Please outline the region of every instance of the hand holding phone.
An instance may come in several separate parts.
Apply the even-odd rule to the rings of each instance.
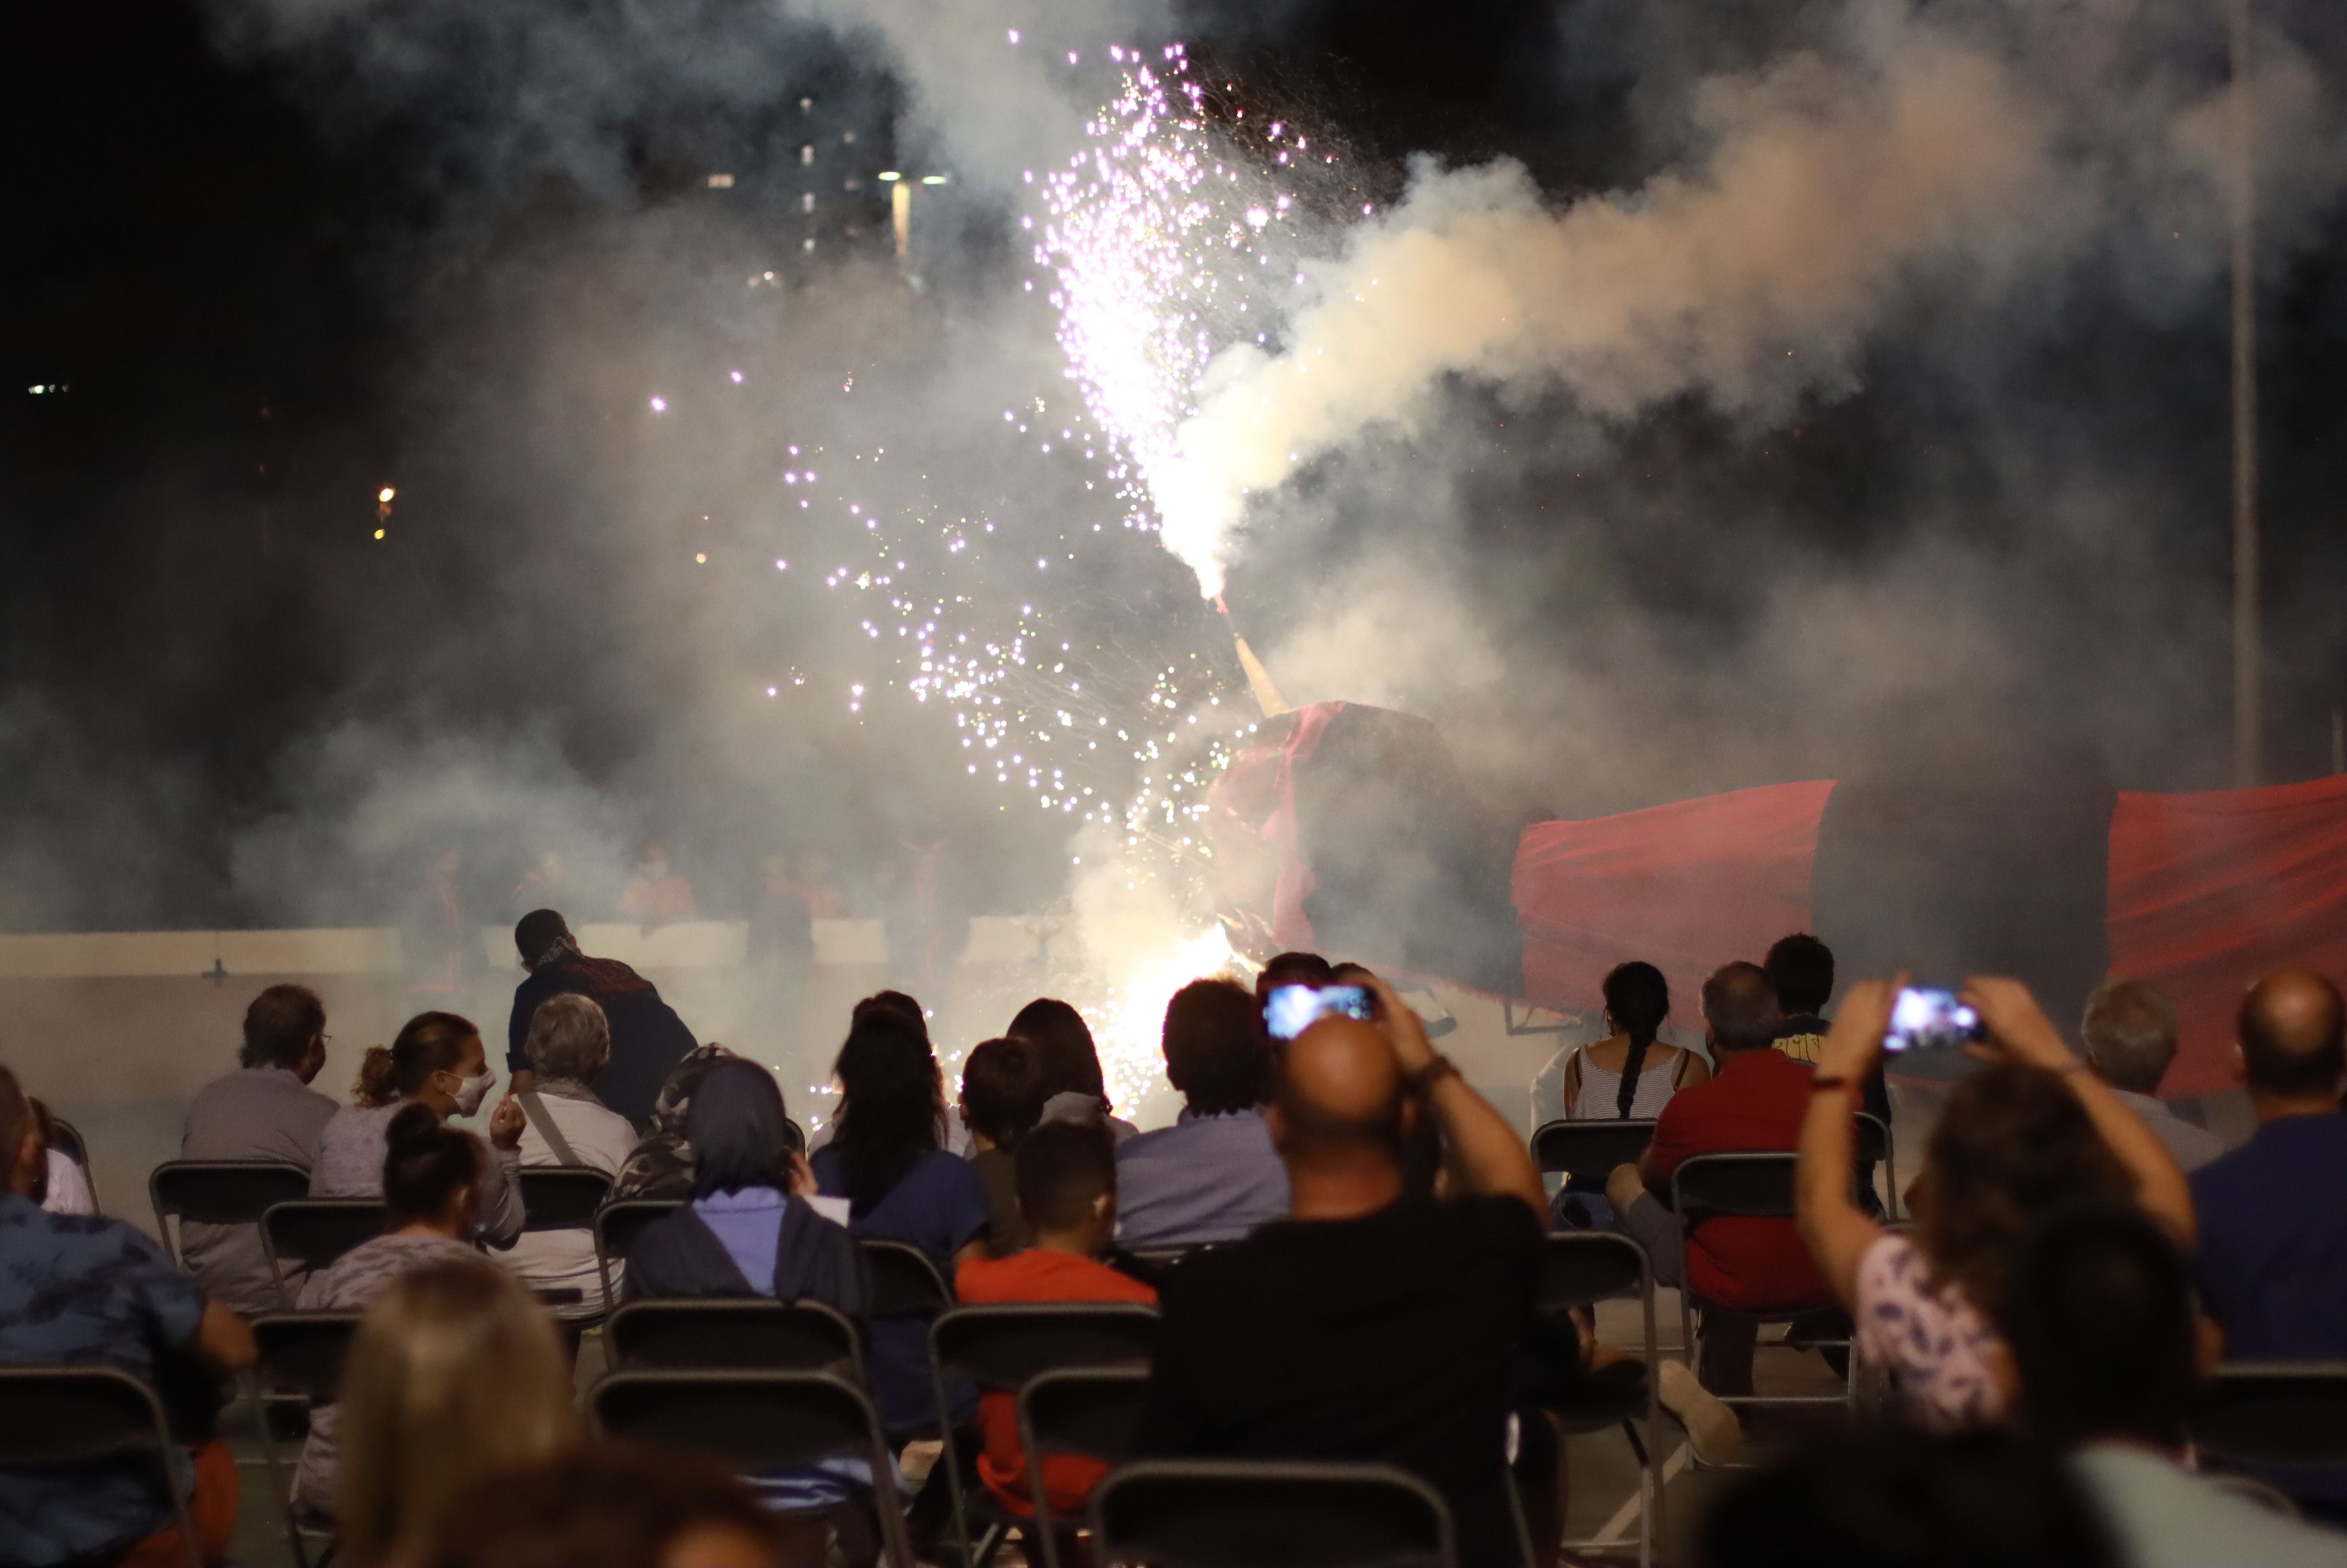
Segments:
[[[1320,1018],[1334,1015],[1370,1020],[1376,1016],[1368,989],[1358,986],[1327,986],[1286,985],[1274,988],[1266,998],[1264,1010],[1266,1030],[1275,1040],[1292,1040]]]

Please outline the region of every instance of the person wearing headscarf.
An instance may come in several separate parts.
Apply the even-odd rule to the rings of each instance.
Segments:
[[[786,1301],[813,1299],[856,1317],[868,1308],[870,1287],[860,1252],[847,1230],[817,1214],[804,1197],[816,1187],[805,1157],[792,1150],[783,1097],[769,1071],[736,1057],[711,1064],[690,1100],[685,1127],[692,1157],[692,1198],[674,1213],[649,1225],[629,1249],[625,1292],[629,1298],[763,1296]]]
[[[661,1086],[645,1132],[625,1161],[615,1183],[615,1196],[625,1198],[684,1198],[692,1194],[694,1161],[687,1127],[691,1100],[708,1072],[716,1063],[741,1059],[723,1045],[713,1042],[696,1048],[672,1068]]]
[[[628,1251],[622,1294],[629,1299],[697,1297],[765,1297],[785,1302],[817,1301],[861,1323],[872,1301],[871,1282],[860,1248],[844,1227],[821,1215],[805,1200],[816,1187],[805,1156],[792,1148],[782,1094],[770,1072],[751,1061],[729,1058],[709,1065],[690,1102],[685,1126],[692,1154],[692,1197],[676,1211],[648,1226]],[[786,1513],[836,1509],[871,1490],[874,1476],[865,1460],[835,1460],[749,1479],[771,1507]]]

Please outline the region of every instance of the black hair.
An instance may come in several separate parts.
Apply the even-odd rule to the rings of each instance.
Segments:
[[[1203,1115],[1246,1110],[1263,1098],[1271,1060],[1258,1030],[1255,999],[1245,989],[1227,979],[1211,978],[1194,981],[1179,989],[1168,1002],[1163,1022],[1163,1042],[1168,1081],[1185,1097],[1189,1110]]]
[[[480,1145],[471,1134],[446,1125],[429,1105],[415,1103],[403,1107],[390,1121],[385,1131],[385,1153],[382,1176],[387,1228],[443,1217],[459,1190],[478,1185],[483,1171]]]
[[[940,1147],[942,1110],[938,1068],[927,1036],[893,1009],[875,1009],[856,1019],[833,1066],[845,1094],[831,1146],[845,1168],[852,1213],[860,1214],[880,1202],[921,1156]],[[696,1105],[707,1091],[704,1079]]]
[[[892,1013],[912,1024],[926,1040],[928,1036],[927,1017],[917,999],[900,990],[884,989],[858,1000],[852,1009],[851,1023],[876,1010]]]
[[[1805,932],[1785,936],[1770,946],[1762,966],[1774,987],[1781,1009],[1788,1014],[1819,1015],[1830,999],[1835,984],[1835,961],[1830,948],[1815,936]]]
[[[1264,965],[1255,979],[1255,992],[1259,999],[1266,996],[1270,990],[1283,985],[1327,986],[1334,981],[1334,970],[1328,960],[1317,953],[1307,951],[1286,951],[1276,955]]]
[[[1948,1436],[1879,1428],[1837,1437],[1737,1482],[1723,1491],[1703,1522],[1695,1560],[1699,1568],[2116,1568],[2118,1559],[2094,1503],[2057,1456],[2008,1431],[1993,1428]]]
[[[1629,1118],[1645,1059],[1670,1009],[1668,988],[1662,971],[1652,963],[1632,959],[1615,966],[1604,978],[1601,989],[1607,1012],[1628,1041],[1617,1099],[1617,1116]]]
[[[478,1039],[478,1030],[470,1020],[451,1012],[427,1011],[409,1019],[389,1047],[373,1046],[364,1053],[354,1097],[364,1106],[378,1106],[415,1095],[435,1073],[452,1070],[463,1057],[466,1042]]]
[[[1040,1119],[1043,1099],[1039,1061],[1034,1048],[1022,1040],[1002,1038],[985,1041],[972,1048],[964,1061],[961,1093],[965,1122],[972,1133],[984,1137],[998,1149],[1011,1150]]]
[[[14,1173],[15,1163],[26,1135],[37,1127],[31,1103],[12,1070],[0,1063],[0,1194],[5,1194]]]
[[[528,912],[517,922],[514,934],[518,953],[525,965],[534,967],[557,942],[571,935],[563,916],[551,908],[540,908]]]
[[[696,1197],[754,1187],[780,1188],[786,1184],[790,1143],[784,1097],[772,1073],[753,1061],[736,1058],[717,1060],[700,1079],[686,1111],[686,1136],[693,1156],[693,1187]]]
[[[323,1033],[327,1015],[316,992],[300,985],[280,984],[264,989],[249,1005],[242,1021],[242,1043],[239,1061],[244,1068],[295,1068],[304,1060],[311,1040]]]
[[[1100,1195],[1115,1193],[1116,1171],[1113,1140],[1104,1122],[1056,1121],[1040,1124],[1021,1142],[1015,1154],[1015,1185],[1021,1212],[1033,1231],[1065,1231],[1081,1223]]]
[[[2037,1438],[2064,1448],[2118,1437],[2166,1448],[2182,1447],[2197,1382],[2197,1332],[2190,1266],[2169,1236],[2132,1204],[2113,1203],[2061,1211],[2031,1232],[2018,1254],[1999,1322],[2020,1376],[2024,1424]]]
[[[1081,1092],[1106,1102],[1106,1090],[1096,1046],[1088,1026],[1074,1006],[1058,999],[1041,998],[1030,1002],[1016,1014],[1005,1034],[1028,1041],[1038,1050],[1045,1100],[1062,1092]]]

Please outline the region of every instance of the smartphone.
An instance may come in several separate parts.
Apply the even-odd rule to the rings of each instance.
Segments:
[[[1276,1040],[1290,1041],[1320,1017],[1340,1015],[1366,1020],[1374,1018],[1371,995],[1365,988],[1355,986],[1314,987],[1302,985],[1287,985],[1274,988],[1266,998],[1264,1012],[1268,1033]]]
[[[1952,990],[1939,988],[1910,987],[1902,989],[1895,999],[1883,1046],[1887,1052],[1960,1046],[1983,1038],[1979,1015]]]

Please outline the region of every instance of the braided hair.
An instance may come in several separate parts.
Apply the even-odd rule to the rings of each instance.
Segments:
[[[1621,1077],[1617,1102],[1618,1118],[1629,1119],[1645,1060],[1669,1009],[1668,988],[1661,970],[1648,962],[1634,960],[1619,964],[1605,976],[1602,989],[1606,1011],[1629,1041]]]

